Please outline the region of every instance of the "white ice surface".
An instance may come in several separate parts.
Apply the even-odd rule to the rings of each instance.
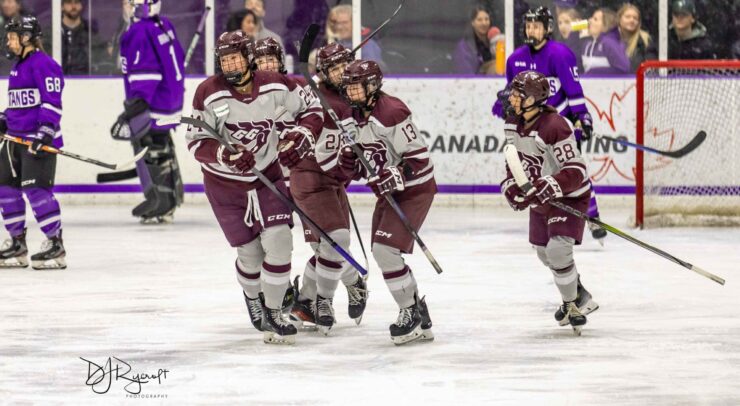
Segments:
[[[527,241],[526,216],[501,209],[433,209],[421,234],[446,271],[438,277],[418,250],[408,261],[428,302],[437,338],[433,343],[392,346],[387,328],[398,312],[371,258],[370,303],[359,328],[346,316],[346,293],[340,284],[336,302],[338,321],[331,338],[302,332],[295,347],[267,346],[251,326],[234,273],[234,251],[226,243],[207,206],[187,206],[178,211],[175,225],[148,228],[137,224],[126,207],[64,207],[63,217],[69,268],[61,272],[0,271],[0,404],[159,404],[422,404],[654,405],[740,405],[740,229],[668,229],[628,232],[728,279],[724,287],[611,235],[603,249],[589,237],[575,257],[584,282],[602,308],[590,317],[582,337],[574,337],[570,329],[557,326],[552,315],[560,299],[550,273],[538,261]],[[144,384],[142,394],[168,396],[164,399],[126,399],[123,381],[114,381],[108,393],[98,396],[86,385],[87,365],[79,357],[102,363],[112,355],[131,363],[134,372],[153,373],[163,367],[170,371],[163,382]],[[295,229],[294,269],[300,272],[310,252]],[[34,252],[42,240],[34,221],[29,223],[29,246]],[[369,235],[370,208],[357,208],[364,237]],[[603,218],[622,229],[628,213],[610,211]]]

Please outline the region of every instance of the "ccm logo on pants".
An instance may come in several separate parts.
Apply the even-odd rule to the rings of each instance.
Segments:
[[[267,221],[269,222],[283,220],[287,220],[291,218],[291,215],[287,214],[280,214],[276,215],[273,215],[268,217]]]
[[[567,217],[553,217],[548,220],[548,225],[551,224],[561,222],[567,222]]]
[[[377,230],[375,234],[376,236],[380,237],[389,238],[389,240],[392,236],[392,233],[387,233],[381,230]]]

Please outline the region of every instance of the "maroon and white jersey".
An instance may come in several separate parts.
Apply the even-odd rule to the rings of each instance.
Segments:
[[[240,94],[220,74],[210,77],[200,84],[196,91],[193,102],[193,117],[204,121],[214,128],[232,144],[242,144],[255,155],[256,167],[271,180],[276,180],[282,177],[280,166],[277,159],[277,146],[280,134],[286,127],[297,126],[306,127],[316,138],[321,131],[323,123],[323,110],[318,99],[292,79],[279,73],[260,71],[253,71],[253,85],[251,94]],[[257,177],[250,172],[243,174],[234,172],[229,168],[218,163],[217,156],[219,142],[203,129],[190,126],[186,135],[189,150],[200,163],[205,176],[225,180],[245,183],[248,189],[256,187]]]
[[[517,149],[525,171],[531,182],[543,176],[552,176],[561,187],[564,197],[569,198],[577,198],[589,192],[591,187],[586,164],[578,149],[573,129],[569,121],[561,116],[555,111],[544,110],[529,128],[525,128],[523,120],[517,117],[512,117],[507,120],[504,127],[507,143],[513,144]],[[512,176],[507,164],[506,170],[508,179]]]
[[[412,114],[406,105],[398,98],[381,93],[368,119],[358,109],[352,109],[349,116],[342,116],[342,124],[350,133],[354,133],[356,128],[355,140],[360,146],[369,162],[378,173],[383,169],[392,166],[398,167],[404,175],[406,188],[422,184],[434,178],[434,168],[427,145],[412,119]],[[367,178],[368,174],[362,172],[360,176]]]

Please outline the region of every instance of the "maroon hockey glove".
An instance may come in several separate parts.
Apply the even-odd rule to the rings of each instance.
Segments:
[[[217,161],[222,165],[229,167],[234,173],[244,174],[251,170],[256,164],[255,158],[253,154],[242,146],[236,146],[238,152],[234,153],[225,148],[222,144],[217,151]]]
[[[369,180],[368,185],[378,197],[391,193],[405,190],[404,178],[402,173],[398,167],[391,166],[382,170],[377,176]]]
[[[310,131],[304,127],[298,126],[284,131],[280,138],[282,139],[278,145],[278,155],[280,163],[287,168],[292,168],[305,158],[314,148],[314,141],[313,136]]]
[[[352,180],[356,175],[358,171],[358,156],[354,152],[351,147],[347,146],[341,149],[338,157],[338,162],[339,168],[341,172],[348,180]]]
[[[502,192],[510,206],[516,211],[521,211],[526,209],[530,205],[532,197],[526,197],[524,193],[521,189],[516,183],[515,180],[510,178],[506,180],[501,184]]]
[[[551,200],[563,197],[563,193],[561,188],[557,181],[551,176],[545,176],[538,179],[532,184],[535,189],[535,195],[539,204],[543,205]]]

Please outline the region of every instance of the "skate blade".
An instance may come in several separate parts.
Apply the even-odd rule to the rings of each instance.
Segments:
[[[354,319],[353,319],[356,324],[356,325],[360,325],[363,317],[362,315],[358,317]]]
[[[582,326],[572,326],[573,334],[580,337],[582,332]]]
[[[299,319],[294,314],[290,314],[288,321],[298,330],[309,332],[313,332],[317,331],[317,326],[313,323]]]
[[[599,304],[592,300],[589,300],[584,306],[579,308],[580,313],[585,316],[590,314],[594,312],[599,309]],[[565,326],[570,324],[567,318],[563,319],[559,321],[559,326]]]
[[[173,215],[168,215],[164,216],[160,216],[148,218],[140,218],[140,225],[164,225],[171,224],[175,221]]]
[[[0,263],[0,268],[4,269],[23,268],[27,268],[29,264],[27,257],[14,257],[16,258],[11,258],[4,260]]]
[[[264,332],[263,337],[263,342],[267,344],[287,345],[291,345],[295,344],[295,335],[282,336],[277,334],[273,332]]]
[[[319,332],[325,336],[329,336],[332,326],[318,326],[317,328]]]
[[[421,338],[422,336],[422,332],[420,327],[418,327],[410,333],[406,335],[393,337],[393,336],[390,337],[395,345],[403,345],[412,342]]]
[[[433,341],[435,337],[430,327],[429,329],[425,329],[427,330],[422,329],[422,333],[420,339],[422,341]]]
[[[32,268],[35,270],[42,270],[40,271],[49,270],[61,270],[67,268],[65,257],[58,258],[44,261],[32,261]]]

